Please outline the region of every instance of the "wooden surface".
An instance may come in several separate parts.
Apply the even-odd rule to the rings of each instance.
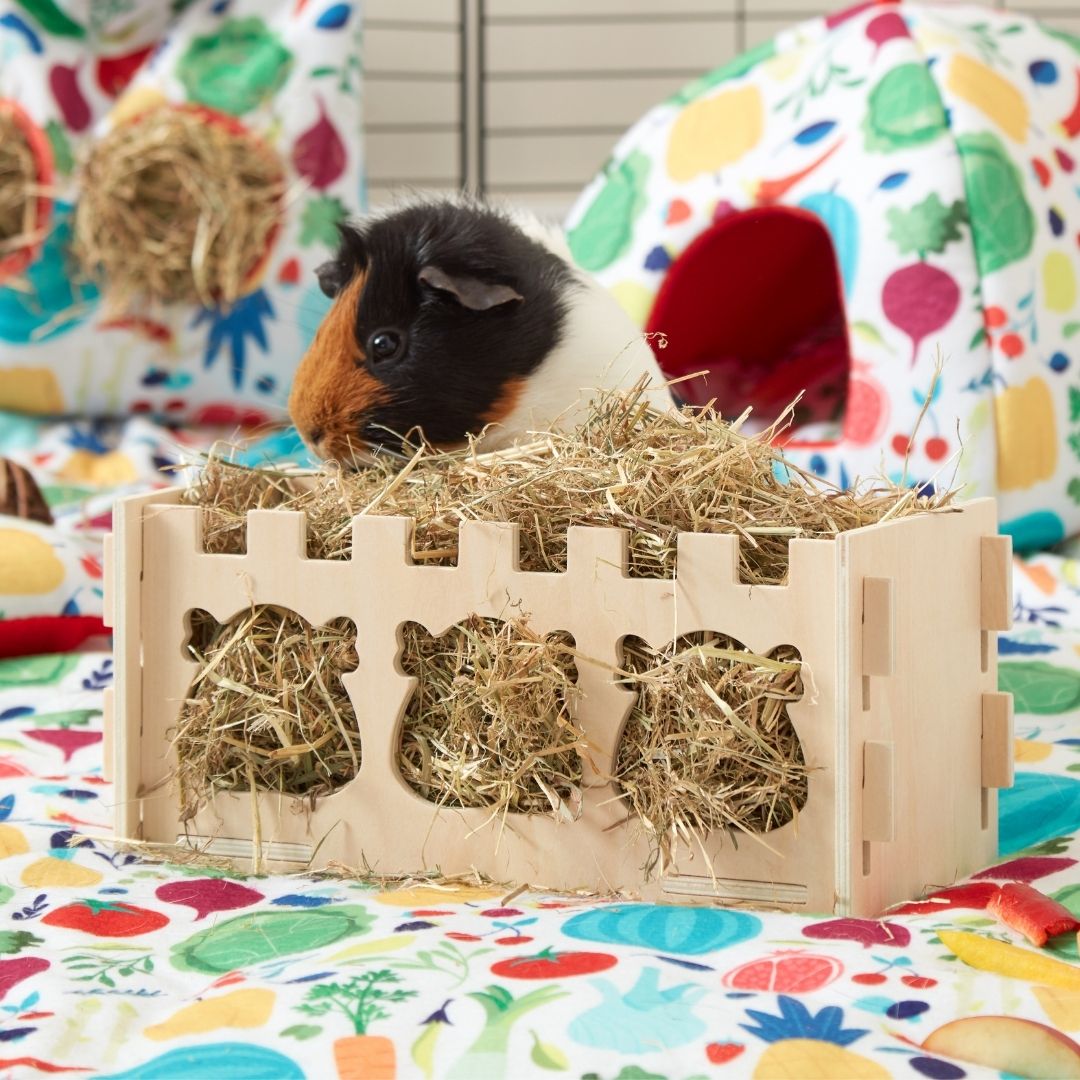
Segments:
[[[222,623],[257,602],[288,606],[315,625],[346,615],[358,625],[360,666],[342,680],[354,703],[364,749],[359,777],[308,811],[295,813],[290,800],[264,793],[256,801],[263,857],[278,868],[299,869],[313,854],[392,875],[436,867],[446,874],[477,869],[495,878],[558,888],[627,889],[652,898],[738,902],[868,914],[989,861],[996,843],[996,813],[981,827],[983,694],[994,690],[995,666],[981,670],[981,540],[995,530],[992,502],[973,503],[962,513],[900,520],[827,541],[793,540],[789,585],[752,587],[738,582],[736,537],[684,534],[679,539],[677,580],[631,579],[624,574],[626,537],[619,529],[572,529],[566,574],[519,572],[515,527],[473,522],[462,527],[458,567],[411,565],[409,520],[373,517],[355,519],[353,561],[307,560],[302,515],[276,511],[251,512],[246,556],[204,555],[198,509],[176,506],[174,494],[127,501],[118,508],[116,608],[118,684],[114,709],[119,833],[168,844],[181,836],[168,738],[197,667],[184,651],[187,613],[201,607]],[[811,769],[808,802],[797,820],[756,840],[711,836],[706,843],[716,880],[699,854],[688,851],[664,880],[643,881],[649,843],[603,783],[633,697],[611,677],[625,634],[658,646],[697,630],[722,631],[759,653],[791,643],[804,658],[806,693],[788,709]],[[399,727],[414,683],[400,669],[398,627],[413,620],[439,635],[470,613],[508,618],[526,612],[536,632],[570,631],[580,654],[578,722],[595,749],[574,823],[517,814],[494,822],[486,809],[438,809],[404,785],[396,766]],[[255,808],[248,793],[222,794],[191,825],[198,844],[214,838],[224,854],[250,851]],[[867,661],[874,670],[866,710],[863,695]]]
[[[929,886],[946,884],[996,858],[996,793],[987,792],[987,821],[983,825],[982,736],[982,695],[996,690],[996,647],[991,648],[985,669],[982,654],[984,571],[982,556],[984,538],[997,532],[993,500],[978,500],[967,505],[962,515],[932,515],[843,534],[837,539],[841,586],[852,596],[866,595],[865,580],[889,577],[892,581],[893,669],[889,678],[871,678],[869,700],[863,696],[857,653],[851,668],[842,675],[837,727],[840,763],[857,776],[864,765],[864,743],[891,744],[894,781],[892,802],[893,838],[888,843],[859,833],[858,821],[880,825],[881,812],[865,805],[879,800],[879,793],[869,785],[854,794],[865,802],[862,815],[842,804],[837,821],[841,894],[850,896],[853,910],[878,913],[894,902],[919,895]],[[866,641],[858,606],[848,606],[840,596],[841,606],[847,606],[841,629],[842,639]]]
[[[995,536],[982,537],[980,551],[981,625],[984,630],[1008,630],[1012,623],[1013,592],[1011,575],[1012,563],[1011,541],[1009,536]]]

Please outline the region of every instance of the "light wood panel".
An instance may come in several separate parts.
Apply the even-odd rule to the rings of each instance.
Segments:
[[[177,505],[178,491],[122,501],[117,508],[118,534],[107,569],[118,636],[116,691],[109,718],[117,796],[116,834],[168,845],[187,835],[169,779],[173,765],[168,737],[198,665],[182,651],[189,610],[202,607],[221,623],[253,604],[279,603],[316,625],[346,615],[358,626],[360,664],[342,683],[352,698],[363,745],[358,778],[308,809],[272,794],[222,793],[189,824],[191,842],[296,870],[313,858],[370,866],[383,875],[407,874],[436,866],[447,875],[476,868],[494,878],[557,888],[626,889],[642,895],[871,915],[934,882],[943,884],[987,862],[996,851],[996,814],[982,815],[983,785],[1005,781],[1011,745],[1002,741],[1008,699],[993,693],[996,669],[979,665],[985,573],[980,572],[979,545],[996,527],[992,501],[973,502],[962,513],[903,519],[845,534],[836,541],[792,540],[788,586],[748,586],[738,580],[738,540],[734,536],[682,534],[675,580],[629,578],[626,573],[627,536],[617,529],[574,528],[568,536],[568,569],[562,574],[520,572],[515,526],[470,522],[462,526],[457,567],[414,566],[409,559],[411,523],[401,518],[357,517],[353,524],[353,560],[308,560],[303,515],[272,510],[249,513],[246,555],[203,554],[199,509]],[[808,692],[788,709],[810,770],[808,799],[797,820],[767,834],[767,845],[715,835],[704,840],[716,881],[693,852],[685,850],[661,881],[643,879],[649,841],[617,801],[607,776],[633,696],[617,682],[621,638],[630,633],[659,647],[675,636],[702,630],[728,633],[761,654],[788,643],[801,652]],[[399,665],[399,626],[415,620],[437,635],[471,613],[497,618],[526,611],[536,632],[569,631],[581,656],[575,718],[590,745],[580,799],[567,822],[540,815],[510,815],[506,824],[483,809],[441,809],[407,789],[396,767],[399,730],[413,684]],[[868,663],[876,672],[868,701],[863,694]],[[880,643],[895,634],[894,650]]]
[[[462,60],[461,9],[460,0],[410,0],[407,5],[394,0],[373,0],[365,5],[364,56],[365,159],[367,168],[369,197],[373,205],[382,205],[402,189],[451,190],[461,185],[461,94]]]
[[[565,78],[578,71],[597,78],[616,71],[626,77],[658,71],[684,73],[688,79],[717,65],[736,51],[733,19],[687,19],[676,21],[635,20],[628,18],[616,24],[579,22],[571,26],[548,22],[490,25],[485,36],[486,77],[494,81],[504,78],[520,78],[534,72]]]

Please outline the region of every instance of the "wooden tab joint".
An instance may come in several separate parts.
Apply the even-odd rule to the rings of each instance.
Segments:
[[[893,742],[866,741],[863,750],[863,841],[892,842],[895,834],[895,815],[894,811],[895,787]]]
[[[982,786],[989,788],[1007,788],[1012,786],[1014,779],[1014,742],[1013,699],[1010,693],[993,692],[982,694],[982,721],[981,758]]]
[[[1002,631],[1011,629],[1013,600],[1012,579],[1012,546],[1011,537],[1005,535],[981,536],[980,564],[981,628],[986,631]]]
[[[863,582],[862,637],[862,674],[868,676],[892,676],[895,664],[895,639],[893,591],[893,582],[892,578],[866,577]]]

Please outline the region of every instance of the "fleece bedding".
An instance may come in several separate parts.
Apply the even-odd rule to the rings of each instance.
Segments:
[[[872,920],[734,910],[680,908],[471,885],[379,889],[363,881],[302,876],[239,877],[199,867],[144,861],[110,847],[111,789],[102,776],[101,694],[113,681],[112,657],[91,640],[80,651],[15,656],[0,660],[0,1078],[57,1075],[147,1078],[377,1078],[687,1080],[692,1077],[983,1077],[1003,1074],[922,1048],[927,1036],[952,1020],[975,1016],[1025,1018],[1066,1034],[1080,1032],[1080,964],[1075,933],[1063,935],[1038,952],[1052,964],[1031,967],[1033,948],[986,912],[987,900],[1003,882],[1027,882],[1080,913],[1080,560],[1066,555],[1039,555],[1017,563],[1014,629],[999,640],[1001,685],[1015,694],[1017,714],[1017,785],[1001,794],[1001,860],[962,883],[927,882],[927,893]],[[40,615],[73,597],[83,615],[100,613],[99,541],[114,494],[174,479],[160,469],[208,434],[172,434],[138,419],[117,430],[19,421],[0,429],[0,450],[27,462],[56,509],[57,524],[33,528],[39,554],[52,551],[65,572],[51,593],[19,597],[21,616]],[[958,959],[952,947],[975,937],[1007,944],[985,971]],[[0,521],[0,538],[27,527],[11,517]],[[78,540],[79,559],[61,557]],[[0,599],[14,615],[14,594]]]

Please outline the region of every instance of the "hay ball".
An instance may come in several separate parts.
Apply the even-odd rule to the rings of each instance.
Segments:
[[[8,100],[0,100],[0,282],[21,272],[33,258],[42,237],[51,206],[48,190],[53,178],[53,155],[48,139],[17,104]]]
[[[116,305],[138,298],[149,303],[199,303],[209,307],[232,303],[254,289],[281,225],[285,191],[285,170],[276,152],[234,118],[200,106],[157,107],[120,124],[94,145],[81,167],[81,193],[75,217],[75,252],[87,269],[105,281],[109,299]]]

